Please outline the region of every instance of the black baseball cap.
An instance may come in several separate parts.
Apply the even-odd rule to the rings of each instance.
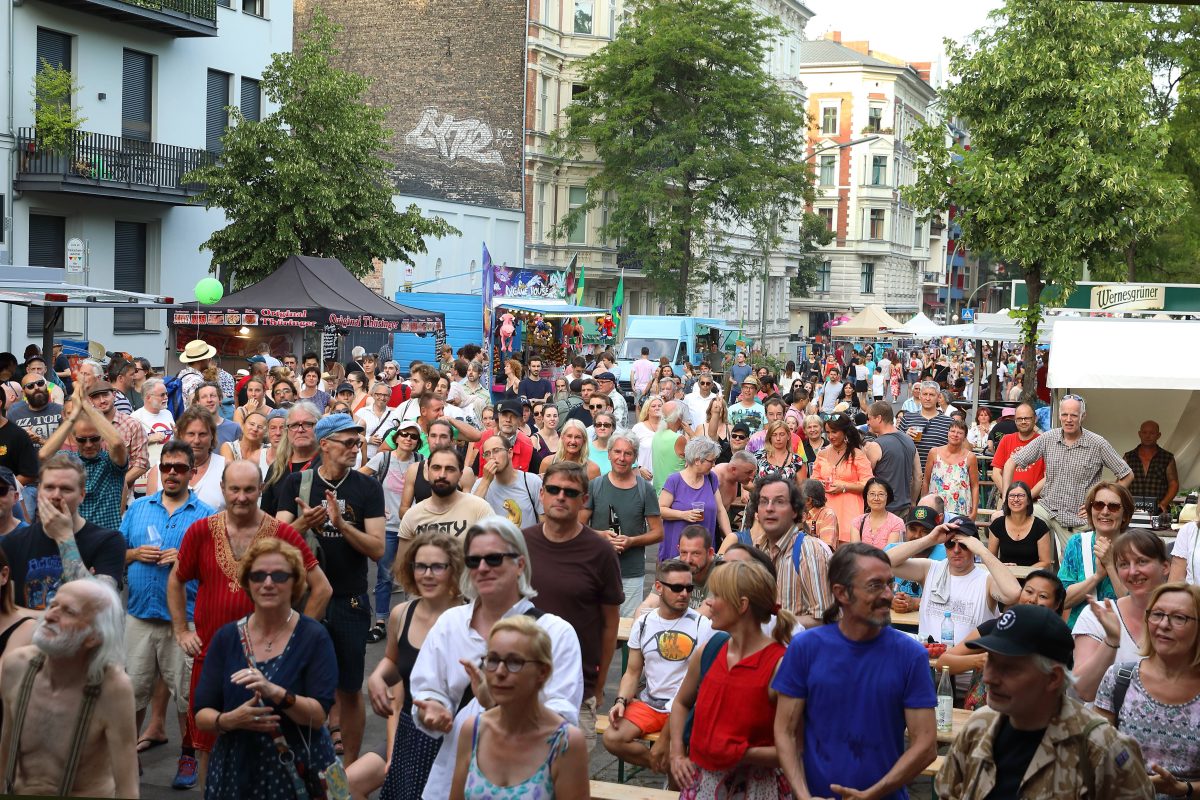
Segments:
[[[1040,655],[1071,668],[1073,664],[1074,642],[1070,629],[1057,612],[1042,606],[1023,604],[1010,607],[998,619],[991,633],[965,643],[969,647],[1013,657]]]
[[[521,400],[510,398],[501,401],[495,405],[495,411],[497,415],[507,412],[512,413],[520,417],[523,413]]]
[[[751,432],[750,428],[747,424],[743,422],[739,422],[732,427],[731,432],[743,433],[749,436]]]
[[[955,534],[979,538],[979,532],[976,524],[971,518],[959,516],[947,521]]]
[[[906,526],[918,525],[927,531],[931,531],[938,525],[938,513],[936,509],[930,506],[918,505],[908,515],[906,521]]]
[[[596,374],[592,377],[598,382],[607,380],[615,384],[617,380],[614,374],[608,371],[604,371]]]

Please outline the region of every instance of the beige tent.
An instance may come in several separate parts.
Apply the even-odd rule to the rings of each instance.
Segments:
[[[868,305],[848,322],[831,328],[830,335],[834,337],[892,337],[890,330],[902,327],[900,323],[878,305]]]

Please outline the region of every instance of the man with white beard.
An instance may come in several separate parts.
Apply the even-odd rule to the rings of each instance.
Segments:
[[[32,635],[33,644],[7,653],[0,676],[0,693],[6,715],[0,740],[0,792],[21,795],[45,795],[138,798],[139,789],[132,685],[123,668],[124,612],[117,591],[102,581],[81,578],[61,585]]]

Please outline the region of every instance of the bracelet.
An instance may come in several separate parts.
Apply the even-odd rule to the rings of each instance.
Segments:
[[[218,733],[224,733],[228,732],[222,728],[220,723],[220,719],[224,712],[219,712],[217,717],[215,721],[215,726]]]
[[[1191,798],[1193,795],[1193,785],[1191,781],[1186,781],[1186,791],[1184,797],[1187,798]]]

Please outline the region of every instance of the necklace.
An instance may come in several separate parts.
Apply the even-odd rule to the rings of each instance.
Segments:
[[[321,473],[321,469],[319,466],[316,471],[317,476],[336,493],[341,484],[347,479],[351,471],[347,471],[345,475],[335,483],[332,482],[324,477]]]
[[[295,613],[294,609],[291,609],[283,626],[278,630],[270,638],[265,640],[265,649],[268,654],[272,652],[274,642],[281,632],[287,629]],[[265,630],[262,633],[265,639]]]

